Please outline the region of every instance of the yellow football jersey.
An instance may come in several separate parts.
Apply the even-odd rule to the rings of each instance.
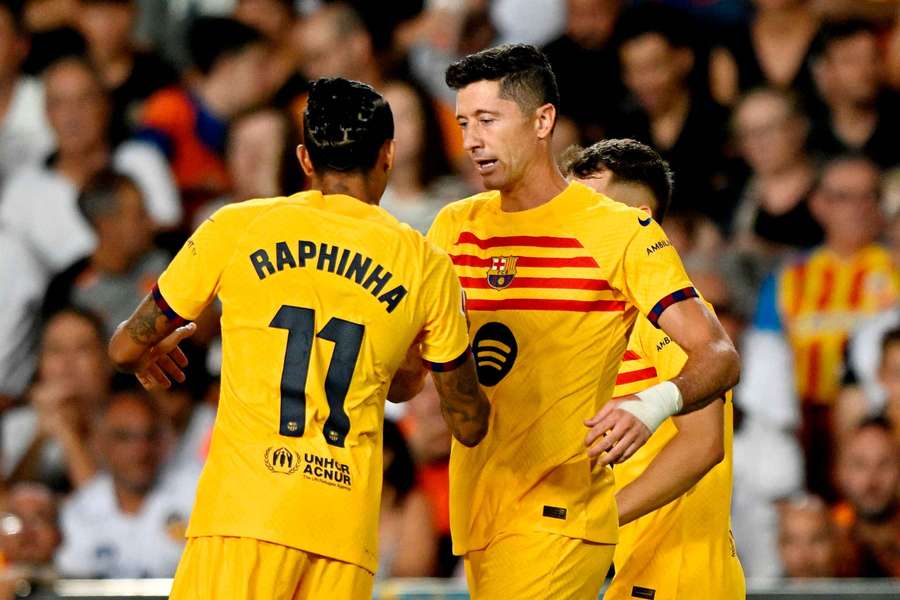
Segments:
[[[639,311],[655,321],[670,303],[696,295],[679,258],[660,227],[642,212],[618,203],[575,182],[549,202],[529,211],[503,212],[499,192],[487,192],[445,207],[435,220],[428,237],[450,254],[467,296],[471,340],[480,382],[493,406],[488,436],[475,449],[454,444],[451,455],[451,526],[455,553],[485,548],[497,534],[545,531],[601,543],[615,543],[618,531],[611,470],[589,460],[583,441],[588,430],[584,424],[610,398],[630,329]]]
[[[227,205],[200,226],[158,281],[157,300],[171,318],[194,319],[217,294],[221,302],[223,357],[220,400],[209,453],[201,478],[187,536],[249,536],[362,566],[374,572],[377,562],[377,525],[382,477],[382,440],[383,404],[392,378],[417,335],[423,332],[422,355],[436,369],[445,368],[468,354],[468,342],[460,287],[447,256],[406,225],[402,225],[380,208],[349,197],[310,191],[286,197]]]
[[[744,597],[744,576],[730,532],[730,515],[732,484],[733,405],[730,391],[726,394],[724,412],[724,435],[725,457],[692,488],[676,500],[620,528],[614,560],[616,576],[605,598],[632,598],[633,589],[652,591],[657,600],[684,598],[708,598],[735,599]],[[687,360],[687,354],[664,333],[642,317],[638,317],[616,379],[614,398],[633,394],[678,375]],[[678,431],[670,417],[653,434],[645,445],[624,463],[614,466],[615,486],[618,491],[636,479]]]

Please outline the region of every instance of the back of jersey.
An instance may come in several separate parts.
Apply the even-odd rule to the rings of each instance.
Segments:
[[[384,400],[393,376],[417,335],[423,332],[422,351],[427,363],[448,364],[466,353],[468,339],[459,286],[448,258],[382,210],[347,196],[325,196],[312,190],[287,198],[242,203],[221,209],[199,228],[160,279],[157,299],[182,318],[194,319],[217,293],[222,304],[223,361],[220,402],[210,452],[198,489],[197,501],[187,535],[243,536],[273,542],[356,564],[373,571],[377,563],[377,526],[382,476],[381,437]]]

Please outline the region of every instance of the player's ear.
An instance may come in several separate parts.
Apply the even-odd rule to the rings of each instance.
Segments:
[[[645,212],[648,216],[653,217],[653,212],[650,206],[646,205],[639,205],[637,208]]]
[[[553,104],[547,103],[537,109],[535,115],[536,119],[535,123],[537,135],[539,139],[548,139],[552,133],[556,123],[557,115],[556,108]]]
[[[297,146],[296,151],[296,156],[301,167],[307,177],[311,177],[314,172],[314,167],[308,151],[303,144]]]
[[[395,154],[395,148],[396,144],[394,139],[386,141],[382,148],[382,158],[385,170],[388,174],[393,169]]]

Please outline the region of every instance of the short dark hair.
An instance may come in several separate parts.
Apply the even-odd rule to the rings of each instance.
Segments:
[[[303,139],[316,172],[335,171],[346,172],[371,170],[374,166],[384,143],[394,138],[394,122],[390,106],[380,94],[367,84],[342,78],[321,78],[311,84],[303,122]]]
[[[670,204],[673,186],[673,174],[667,162],[651,147],[633,139],[605,139],[575,153],[571,153],[563,165],[564,172],[580,178],[584,178],[602,169],[608,169],[616,180],[645,185],[651,190],[657,205],[653,215],[657,222],[662,222]]]
[[[116,213],[119,207],[119,203],[117,195],[125,186],[136,190],[138,189],[133,179],[128,176],[110,169],[104,169],[90,179],[78,195],[77,204],[79,211],[92,226],[96,226],[97,220],[103,217]]]
[[[548,103],[558,107],[560,103],[558,87],[554,73],[547,57],[534,46],[526,44],[507,44],[481,51],[467,56],[455,62],[446,70],[445,81],[450,88],[457,90],[480,81],[500,81],[500,97],[515,101],[524,113]]]
[[[648,3],[639,5],[624,12],[616,26],[615,41],[619,45],[647,34],[657,34],[663,37],[670,46],[680,48],[693,48],[692,35],[696,30],[694,24],[683,11],[657,3]]]
[[[188,43],[190,56],[195,67],[204,75],[209,74],[221,59],[239,53],[251,45],[266,43],[263,34],[256,29],[234,19],[223,17],[199,17],[190,26],[188,33]]]
[[[870,34],[876,37],[877,31],[875,25],[868,21],[861,19],[845,19],[836,21],[826,21],[819,30],[811,46],[811,56],[813,60],[819,60],[823,58],[835,43],[848,39],[860,34]]]

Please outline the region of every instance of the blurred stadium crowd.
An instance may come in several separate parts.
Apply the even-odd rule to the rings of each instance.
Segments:
[[[294,193],[306,184],[293,156],[308,80],[334,74],[371,83],[387,97],[396,119],[397,164],[381,206],[424,232],[442,205],[481,190],[463,151],[443,70],[454,58],[498,43],[524,40],[544,48],[555,69],[563,101],[555,138],[559,150],[609,137],[633,137],[655,146],[675,170],[673,207],[664,226],[691,274],[742,352],[745,375],[734,396],[739,418],[734,445],[733,527],[738,550],[748,577],[900,577],[900,3],[887,0],[405,0],[345,3],[297,0],[4,0],[0,6],[0,466],[4,483],[0,536],[4,573],[0,598],[11,595],[22,577],[164,577],[173,575],[214,415],[221,353],[214,310],[200,318],[187,385],[148,395],[111,370],[104,350],[109,334],[151,288],[172,254],[196,225],[222,203]],[[381,512],[381,577],[459,575],[450,552],[447,469],[450,439],[432,386],[407,405],[389,407],[385,433],[385,482]]]

